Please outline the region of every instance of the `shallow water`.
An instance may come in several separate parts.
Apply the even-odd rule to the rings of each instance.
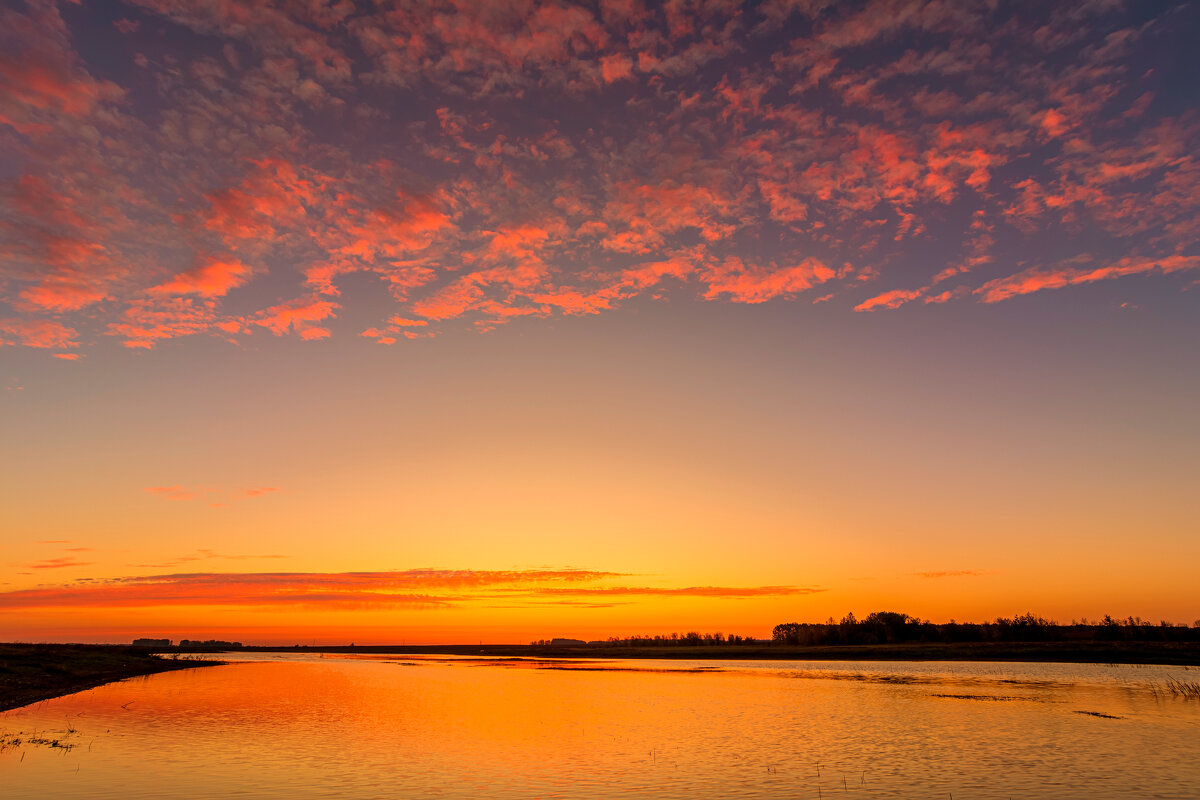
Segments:
[[[0,798],[40,798],[585,798],[638,796],[660,798],[1039,798],[1200,798],[1200,702],[1163,694],[1166,678],[1200,680],[1200,670],[1177,667],[919,662],[562,661],[411,657],[330,657],[239,653],[240,663],[133,679],[0,714],[0,738],[22,742],[0,749]],[[29,742],[34,737],[70,747]]]

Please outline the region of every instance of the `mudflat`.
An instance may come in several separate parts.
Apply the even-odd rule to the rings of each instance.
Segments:
[[[17,644],[0,644],[0,712],[51,698],[72,693],[121,679],[178,669],[217,665],[222,662],[211,660],[161,658],[146,648],[115,645]]]

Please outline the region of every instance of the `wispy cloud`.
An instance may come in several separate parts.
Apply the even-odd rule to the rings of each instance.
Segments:
[[[916,576],[927,579],[936,579],[954,577],[974,577],[987,575],[992,573],[986,570],[951,570],[949,571],[927,571],[914,573]]]
[[[180,485],[173,485],[169,486],[147,487],[143,491],[152,494],[157,495],[169,500],[181,501],[192,500],[196,497],[195,493],[186,489]]]
[[[682,598],[741,599],[758,597],[807,595],[823,589],[791,586],[727,587],[712,586],[662,587],[592,585],[628,576],[618,572],[578,569],[484,570],[450,570],[425,568],[384,572],[308,573],[290,572],[260,573],[184,573],[130,577],[35,588],[0,593],[0,607],[46,608],[95,607],[138,607],[156,605],[214,606],[273,606],[292,605],[337,608],[396,607],[438,607],[488,601],[567,603],[600,606],[643,598]]]
[[[217,487],[196,487],[190,488],[177,484],[167,486],[145,487],[145,492],[175,501],[190,501],[200,499],[207,499],[213,507],[224,507],[228,504],[224,501],[254,499],[282,491],[279,487],[269,486],[248,487],[232,489]]]
[[[95,562],[89,562],[81,561],[73,557],[58,557],[35,562],[25,565],[26,566],[33,569],[57,569],[87,566],[91,565]]]
[[[541,595],[604,596],[655,597],[700,597],[730,599],[752,598],[757,597],[807,595],[827,591],[823,588],[773,585],[774,586],[740,587],[700,586],[670,588],[625,586],[589,588],[542,588],[536,592]]]
[[[178,566],[182,564],[206,560],[227,560],[238,561],[267,559],[267,560],[288,558],[289,556],[281,554],[241,554],[237,555],[223,554],[207,549],[200,549],[191,554],[181,556],[157,563],[150,563],[134,564],[130,566],[142,568],[162,568]]]

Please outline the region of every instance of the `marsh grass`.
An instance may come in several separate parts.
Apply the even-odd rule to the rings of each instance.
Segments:
[[[83,690],[109,682],[171,670],[217,665],[223,662],[206,660],[191,653],[177,660],[161,658],[152,654],[148,649],[126,646],[94,645],[0,644],[0,711],[16,708],[50,698]]]
[[[51,734],[34,732],[28,733],[22,731],[15,734],[0,734],[0,752],[13,748],[19,748],[27,745],[40,746],[68,751],[76,747],[78,743],[67,741],[67,737],[78,733],[76,729],[70,728],[60,736]]]
[[[1200,699],[1200,681],[1182,681],[1171,677],[1166,678],[1166,688],[1171,695],[1181,697],[1185,699]]]

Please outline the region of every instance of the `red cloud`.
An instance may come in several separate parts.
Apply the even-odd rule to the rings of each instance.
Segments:
[[[624,576],[620,573],[579,569],[502,571],[416,569],[387,572],[311,573],[191,573],[121,578],[94,583],[0,592],[0,608],[117,608],[171,605],[180,606],[269,606],[290,605],[340,607],[446,606],[481,599],[535,600],[566,597],[699,597],[721,599],[804,595],[825,591],[821,588],[789,586],[731,587],[707,586],[681,587],[593,586],[582,585]]]
[[[902,290],[898,289],[887,292],[871,298],[854,307],[854,311],[867,311],[876,308],[883,308],[894,309],[907,302],[920,296],[925,291],[921,289],[913,290]]]
[[[0,608],[139,607],[165,605],[293,605],[345,607],[442,606],[470,597],[458,595],[440,596],[428,592],[465,592],[501,588],[520,592],[555,584],[593,581],[617,577],[618,573],[584,570],[489,571],[418,569],[388,572],[314,573],[204,573],[161,575],[123,578],[89,584],[0,592]]]
[[[211,257],[201,265],[177,274],[173,279],[148,290],[151,294],[194,294],[204,297],[222,296],[232,289],[242,285],[246,282],[251,272],[250,268],[236,259],[221,260]]]
[[[75,340],[78,334],[76,330],[50,320],[0,319],[0,345],[20,344],[25,346],[39,348],[69,348],[78,347],[79,343]]]
[[[136,300],[124,312],[122,321],[108,324],[108,334],[125,338],[124,347],[150,349],[160,340],[220,330],[214,302],[210,300],[198,301],[184,297],[164,297],[151,300]]]
[[[88,29],[46,2],[0,11],[0,133],[18,171],[0,186],[0,260],[12,315],[55,316],[65,330],[105,329],[135,348],[198,332],[230,337],[260,328],[310,339],[328,338],[334,312],[379,342],[432,333],[364,321],[351,306],[372,287],[384,287],[398,306],[370,317],[473,318],[481,329],[515,316],[598,313],[674,278],[705,299],[755,303],[799,293],[838,274],[887,276],[893,285],[926,287],[884,293],[858,304],[859,311],[972,296],[986,301],[1125,275],[1191,270],[1200,201],[1200,124],[1179,110],[1169,70],[1148,71],[1166,16],[1145,25],[1107,3],[1050,8],[1035,21],[991,6],[920,1],[564,4],[554,1],[356,6],[342,2],[131,0],[169,44],[186,26],[202,44],[182,61],[164,51],[133,62],[161,67],[132,103],[122,102],[123,89],[89,75],[80,54],[100,52],[147,30],[126,19]],[[274,294],[295,271],[315,295],[280,303]],[[1063,262],[1031,270],[1052,232]],[[1096,269],[1070,257],[1089,252],[1111,253],[1112,266]],[[0,341],[51,340],[4,329]],[[1012,47],[1023,40],[1039,54],[1030,62]],[[226,297],[238,286],[238,311],[223,311]],[[326,300],[344,288],[346,311]],[[164,278],[161,264],[191,265]]]
[[[974,293],[982,296],[983,302],[994,303],[1014,296],[1032,293],[1044,289],[1050,289],[1137,274],[1156,272],[1167,274],[1178,271],[1200,268],[1200,256],[1173,255],[1165,258],[1124,258],[1109,266],[1094,269],[1071,267],[1031,268],[1010,276],[995,279],[980,286]]]
[[[326,329],[312,324],[333,317],[339,305],[329,301],[312,298],[299,298],[292,301],[271,307],[263,311],[253,320],[254,324],[267,328],[276,335],[281,335],[292,329],[304,339],[324,338],[331,333]]]
[[[37,109],[58,111],[72,115],[86,115],[101,101],[119,99],[124,93],[118,86],[106,81],[96,81],[84,72],[73,69],[63,61],[53,62],[48,54],[8,52],[0,55],[0,98],[0,103],[6,105],[14,101]]]
[[[237,187],[219,190],[207,196],[210,206],[204,218],[204,226],[219,233],[228,240],[270,237],[274,236],[278,227],[291,225],[303,219],[307,212],[305,206],[316,201],[317,185],[313,180],[302,179],[293,165],[280,159],[266,159],[254,163],[255,168]]]
[[[648,253],[664,244],[664,236],[689,228],[697,230],[704,240],[714,241],[729,235],[735,227],[719,219],[733,212],[733,205],[713,189],[688,183],[664,182],[655,184],[624,183],[615,187],[615,196],[604,208],[605,220],[614,233],[602,242],[603,246],[613,251],[631,253]]]
[[[632,59],[620,53],[602,57],[600,61],[602,78],[606,84],[631,77],[633,64]]]
[[[723,294],[738,302],[749,303],[760,303],[778,297],[801,292],[835,277],[834,271],[816,259],[808,259],[792,267],[776,267],[773,263],[770,269],[746,264],[740,259],[730,256],[719,266],[709,268],[702,274],[709,287],[704,296],[708,299],[713,299]]]

